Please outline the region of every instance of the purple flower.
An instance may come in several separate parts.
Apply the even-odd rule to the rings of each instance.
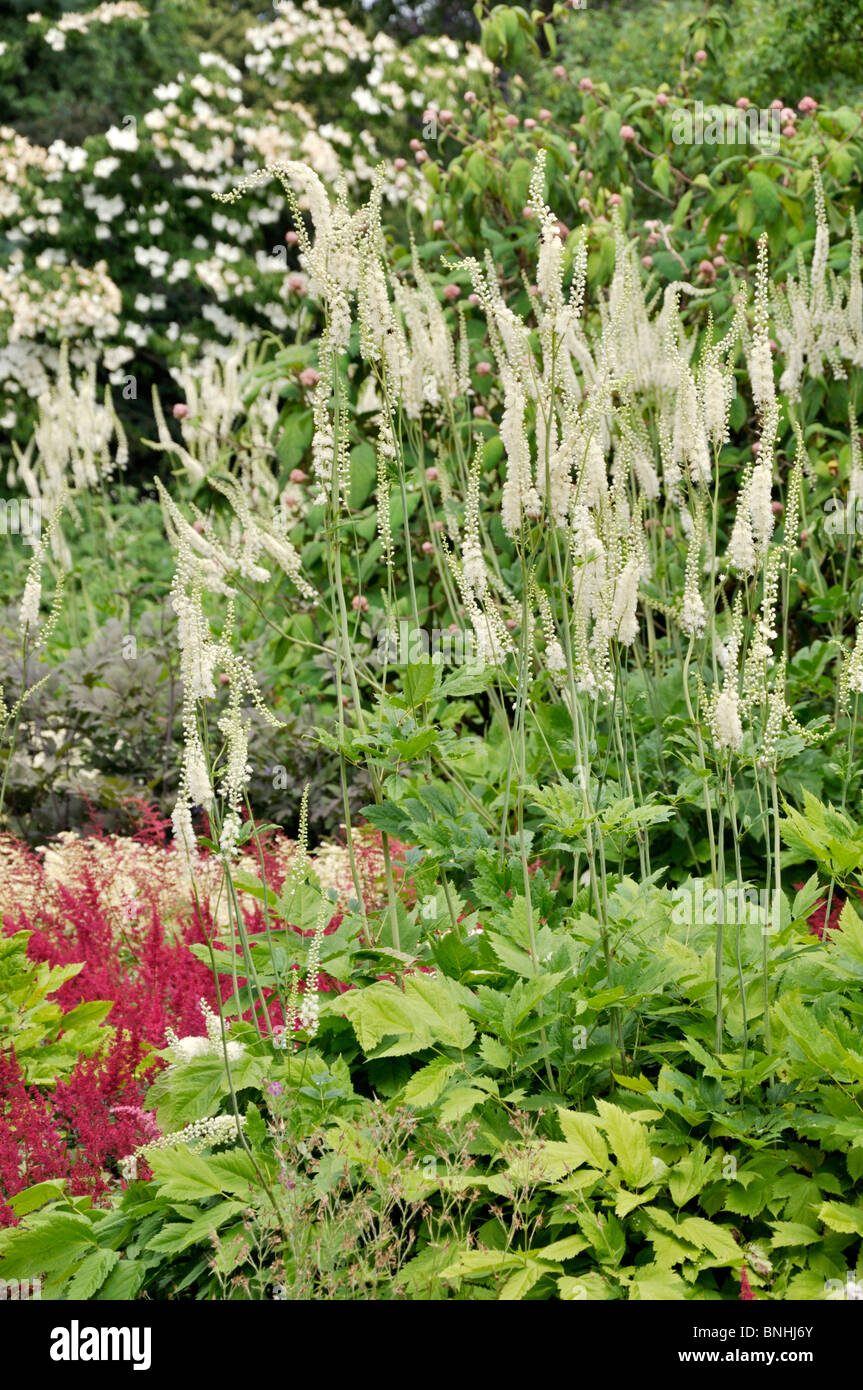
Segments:
[[[272,1081],[267,1088],[269,1094],[276,1097],[281,1095],[283,1092],[283,1087],[281,1083],[277,1081]]]

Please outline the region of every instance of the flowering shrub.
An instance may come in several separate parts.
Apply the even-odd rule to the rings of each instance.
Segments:
[[[520,7],[483,13],[481,51],[395,50],[320,9],[285,6],[251,31],[255,110],[233,125],[245,80],[231,59],[203,62],[144,117],[84,142],[105,173],[107,207],[128,172],[182,158],[201,205],[181,214],[173,193],[146,210],[158,229],[117,262],[125,300],[140,268],[166,281],[177,264],[159,240],[168,228],[186,265],[171,289],[208,288],[227,344],[198,356],[178,325],[170,384],[154,394],[146,435],[161,468],[152,483],[166,537],[156,560],[126,557],[137,517],[120,480],[128,447],[118,405],[71,342],[13,451],[10,480],[47,514],[15,566],[13,681],[0,709],[4,747],[29,749],[58,697],[43,667],[115,600],[79,572],[79,552],[104,524],[128,615],[147,575],[170,613],[178,657],[157,742],[171,745],[170,820],[154,811],[138,839],[63,836],[38,852],[7,842],[7,932],[58,1002],[44,1015],[45,1043],[2,1054],[26,1171],[3,1149],[9,1229],[0,1236],[3,1277],[41,1277],[57,1299],[265,1297],[816,1301],[856,1280],[861,1260],[859,989],[863,944],[858,712],[863,682],[859,393],[863,315],[859,227],[845,159],[857,160],[857,127],[803,92],[785,120],[791,152],[750,148],[718,162],[695,140],[678,163],[669,154],[722,25],[713,11],[668,90],[616,94],[551,53],[563,9],[545,30]],[[395,134],[400,100],[389,66],[442,84],[420,100],[425,139],[378,169],[336,135],[277,105],[284,75],[320,83]],[[320,762],[290,811],[293,839],[259,820],[258,787],[288,788],[280,753],[309,705],[303,736]],[[287,343],[270,341],[252,270],[255,228],[278,226]],[[77,1015],[78,1045],[63,1058],[63,1020],[105,998],[113,1012]],[[340,838],[309,847],[319,786],[330,800],[319,820]],[[40,1071],[49,1048],[64,1062],[54,1087]],[[96,763],[98,719],[81,762]]]
[[[9,126],[0,127],[0,235],[11,253],[0,281],[0,386],[7,403],[1,419],[7,432],[29,424],[34,401],[44,393],[64,339],[75,367],[99,360],[126,400],[149,397],[151,354],[173,366],[205,344],[228,346],[245,328],[292,333],[301,322],[305,281],[286,242],[281,203],[265,190],[240,222],[216,208],[211,199],[242,171],[276,160],[303,159],[330,183],[343,176],[354,188],[366,185],[381,154],[374,129],[391,131],[393,114],[421,110],[432,92],[455,93],[469,75],[489,68],[474,46],[465,53],[449,41],[421,40],[404,53],[382,34],[371,42],[337,10],[283,3],[270,21],[248,30],[245,71],[214,53],[202,53],[192,69],[156,86],[145,109],[117,110],[110,126],[76,144],[57,137],[45,148],[31,143]],[[148,9],[136,4],[107,6],[37,26],[49,48],[80,47],[102,26],[148,24]],[[320,122],[303,102],[316,89],[324,61],[331,77],[343,74],[346,91],[337,122]],[[386,196],[396,203],[406,198],[417,179],[390,162]],[[250,107],[244,99],[254,90],[262,97]],[[110,244],[110,272],[103,253]]]

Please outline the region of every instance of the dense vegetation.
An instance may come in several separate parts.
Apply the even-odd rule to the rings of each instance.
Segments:
[[[2,112],[0,176],[0,366],[7,489],[0,626],[1,850],[2,1278],[35,1279],[52,1299],[215,1298],[685,1300],[852,1298],[863,1275],[862,837],[858,717],[863,678],[860,188],[863,134],[851,7],[647,5],[468,12],[462,38],[383,28],[381,14],[281,2],[265,20],[245,6],[124,3],[18,18],[0,43],[0,70],[45,72]]]

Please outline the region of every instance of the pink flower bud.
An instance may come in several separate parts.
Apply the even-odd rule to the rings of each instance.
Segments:
[[[305,278],[301,274],[293,273],[288,277],[287,286],[290,291],[296,293],[303,293],[306,288]]]
[[[450,284],[445,286],[443,292],[445,298],[451,302],[455,301],[461,295],[461,289],[456,285]]]
[[[475,92],[471,90],[469,90],[464,93],[464,97],[463,99],[466,104],[470,105],[476,102],[477,98]]]
[[[753,455],[757,457],[761,451],[761,444],[759,441],[755,441],[751,447],[751,451]]]
[[[609,203],[613,206],[620,206],[623,201],[622,195],[618,193],[613,193],[609,195]]]
[[[435,522],[435,529],[439,532],[443,532],[444,528],[444,523],[439,520]]]
[[[396,157],[393,162],[395,170],[403,170],[407,165],[407,160],[403,157]]]
[[[568,237],[570,229],[563,221],[558,220],[556,228],[557,235],[563,240],[564,240]]]
[[[517,128],[519,124],[519,118],[511,112],[505,118],[504,123],[508,128],[513,129]]]
[[[285,235],[285,240],[288,245],[296,245],[299,241],[299,234],[294,230],[289,230]]]
[[[193,529],[199,534],[203,533],[205,529],[205,523],[199,518],[194,521],[193,525]]]
[[[552,118],[552,112],[546,108],[541,108],[538,113],[539,119],[544,122],[549,122]]]
[[[708,56],[707,51],[702,48],[695,52],[695,61],[701,64],[708,62]]]
[[[432,555],[434,552],[434,547],[433,543],[429,541],[423,542],[421,548],[424,555]]]
[[[711,284],[716,278],[716,271],[712,262],[708,260],[703,260],[698,264],[697,272],[700,278]]]
[[[533,209],[527,206],[522,209],[522,216],[527,220],[531,220],[534,215]]]
[[[588,169],[584,173],[584,177],[585,181],[589,183],[592,182],[594,176],[592,171]]]
[[[810,535],[809,531],[804,529],[800,533],[800,543],[805,544],[808,540]]]
[[[750,100],[744,96],[737,99],[735,104],[738,109],[745,110],[751,105]]]
[[[506,626],[509,631],[515,631],[518,625],[517,620],[513,618],[506,619]]]
[[[473,415],[477,418],[488,418],[488,413],[485,407],[481,405],[478,405],[473,408]]]
[[[812,113],[818,108],[818,102],[810,96],[804,96],[798,104],[798,108],[802,113],[807,115]]]
[[[352,609],[356,612],[360,611],[364,612],[368,611],[369,604],[367,598],[362,595],[354,595],[351,601]]]
[[[422,119],[424,124],[427,124],[437,119],[437,113],[428,108],[424,110]]]
[[[661,92],[656,94],[655,101],[657,106],[664,107],[668,105],[670,99],[668,93]]]
[[[782,110],[784,102],[778,98],[772,101],[770,109],[775,110]]]
[[[304,387],[312,387],[316,385],[320,379],[320,375],[313,367],[307,367],[300,372],[299,377],[300,384]]]
[[[415,153],[414,157],[417,164],[421,164],[427,161],[429,157],[425,150],[419,148]]]
[[[219,683],[222,685],[226,685],[230,684],[230,676],[227,672],[222,672],[219,676]]]
[[[442,219],[435,219],[433,222],[433,231],[440,232],[444,230],[445,226],[445,221]]]
[[[636,133],[633,127],[627,124],[621,125],[620,132],[621,138],[626,141],[632,141],[637,138]]]
[[[578,85],[580,90],[586,92],[591,92],[593,89],[593,84],[591,79],[587,76],[580,78]]]
[[[653,257],[648,254],[641,256],[641,262],[644,267],[648,269],[652,268],[653,264]]]
[[[783,106],[780,115],[781,119],[783,123],[792,123],[796,121],[797,117],[797,113],[791,108]]]
[[[771,503],[771,510],[776,515],[781,515],[784,509],[783,504],[780,500],[773,500]]]
[[[425,473],[426,479],[430,482],[438,481],[439,474],[438,470],[435,466],[426,467]]]
[[[670,539],[673,538],[674,532],[672,526],[665,526],[665,536]]]
[[[788,123],[782,127],[781,134],[787,141],[795,138],[797,134],[796,126],[790,123]]]
[[[184,403],[176,403],[172,410],[173,418],[177,420],[182,420],[187,418],[190,412],[188,406]]]
[[[567,75],[567,69],[562,65],[559,64],[554,67],[553,72],[554,77],[559,80],[565,79]]]
[[[299,468],[295,468],[290,471],[289,478],[290,482],[297,484],[305,483],[308,479],[308,474],[303,470]]]
[[[422,145],[420,140],[416,138],[412,138],[409,143],[409,148],[413,151],[417,151],[421,149]]]
[[[476,293],[471,293],[468,297],[467,303],[472,306],[476,306],[480,302],[479,297]]]
[[[724,266],[726,262],[724,256],[720,255],[713,256],[713,265],[718,269]]]
[[[524,126],[526,130],[531,130],[535,128],[537,123],[535,119],[529,117],[524,120]]]
[[[591,210],[591,204],[589,199],[585,197],[578,200],[578,207],[584,214],[589,214]]]
[[[491,374],[493,370],[493,367],[491,363],[483,360],[477,363],[475,369],[477,375],[482,376],[487,376]]]
[[[451,123],[455,119],[452,111],[444,107],[439,113],[439,119],[443,125]]]

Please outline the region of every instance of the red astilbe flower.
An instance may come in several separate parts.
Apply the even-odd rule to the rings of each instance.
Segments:
[[[740,1289],[739,1300],[744,1301],[756,1301],[755,1297],[750,1284],[747,1270],[744,1265],[740,1271]]]
[[[17,1220],[6,1199],[30,1185],[53,1178],[64,1177],[68,1173],[69,1161],[62,1133],[53,1122],[47,1097],[26,1084],[14,1048],[0,1052],[0,1226],[15,1225]]]
[[[830,918],[827,922],[827,905],[828,899],[822,899],[815,907],[807,919],[811,933],[817,936],[823,942],[826,931],[832,932],[839,929],[839,919],[846,900],[841,894],[834,892],[831,903]],[[793,886],[798,891],[804,887],[803,883],[797,883]],[[863,900],[863,890],[857,889],[857,895]]]

